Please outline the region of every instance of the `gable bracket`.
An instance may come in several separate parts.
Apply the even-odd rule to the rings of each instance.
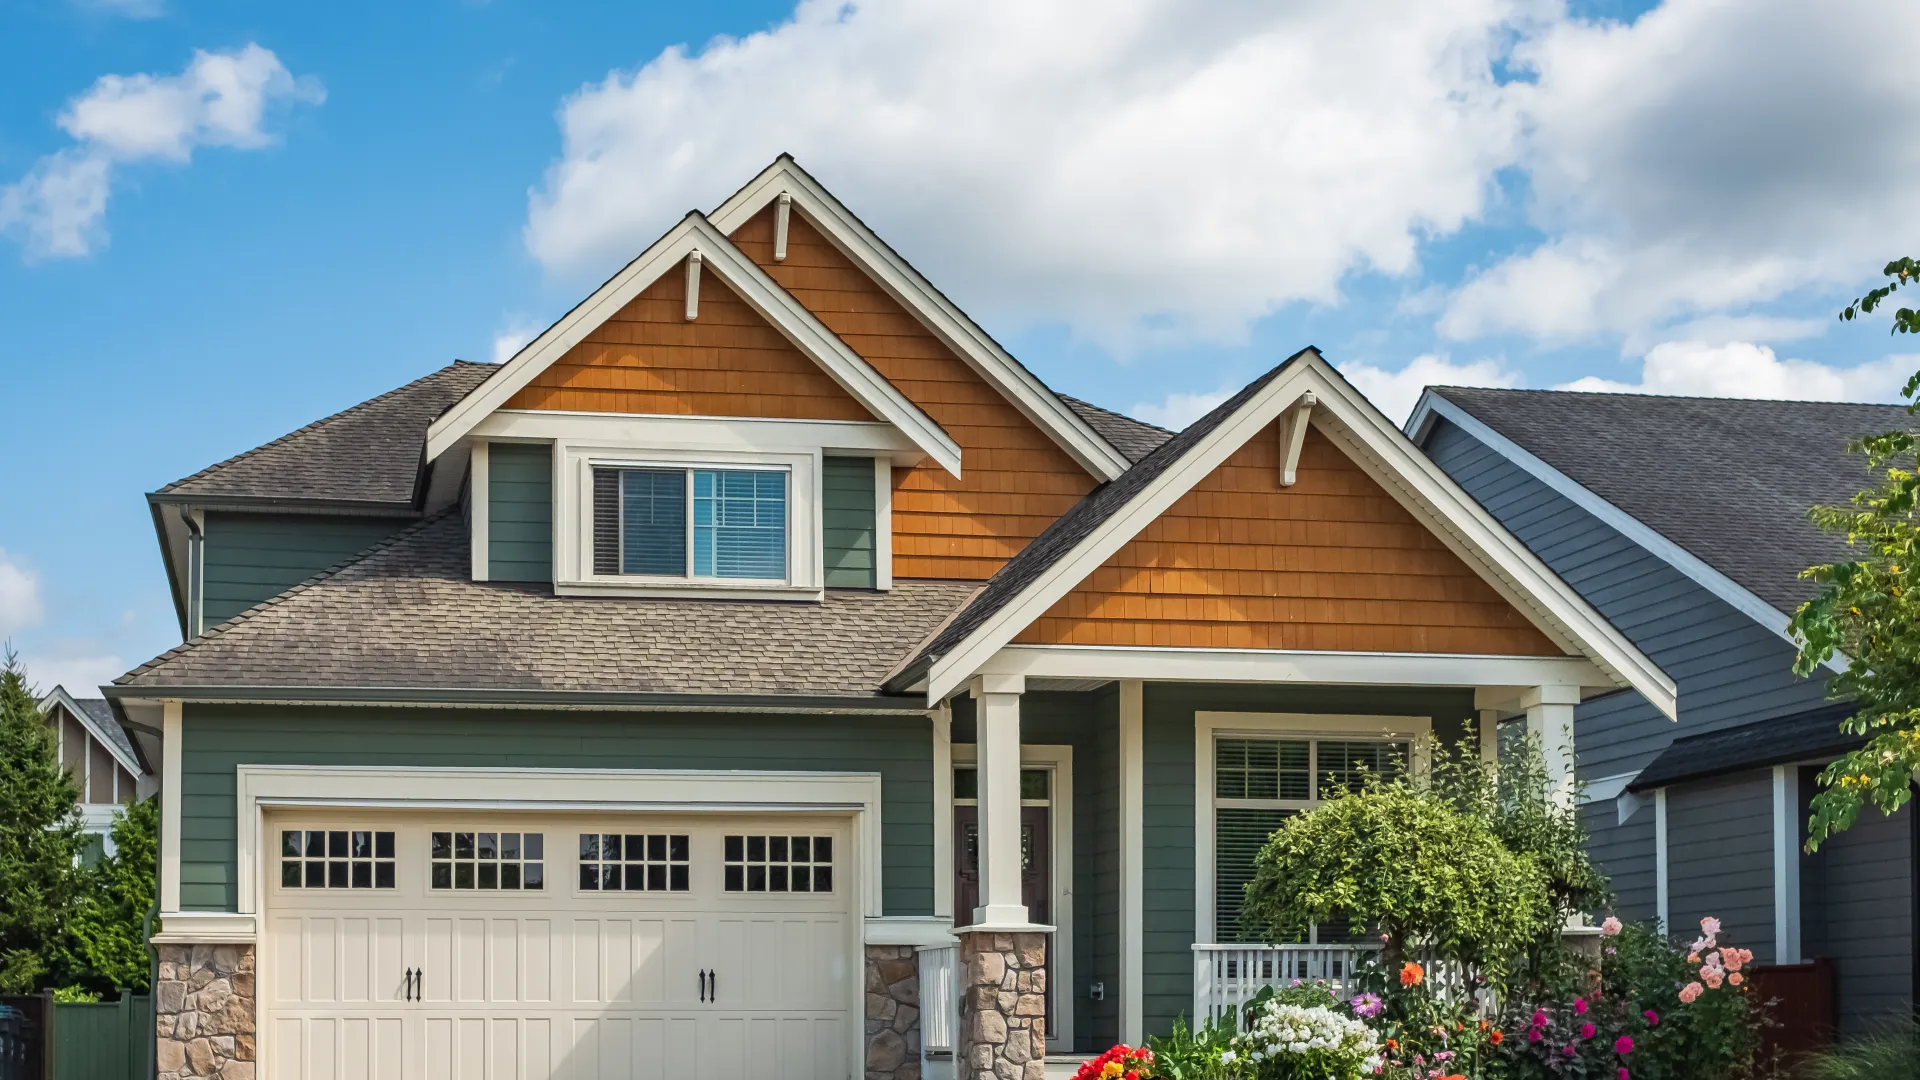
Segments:
[[[776,199],[774,226],[774,246],[773,257],[776,262],[784,261],[787,256],[788,238],[792,199],[791,193],[782,191]]]
[[[701,251],[697,247],[687,255],[686,268],[687,279],[686,286],[685,319],[689,321],[697,320],[700,281],[703,258]]]
[[[1281,415],[1279,427],[1279,438],[1281,462],[1279,484],[1284,487],[1294,486],[1296,479],[1297,468],[1313,408],[1319,402],[1313,392],[1309,391],[1302,395],[1294,405]]]

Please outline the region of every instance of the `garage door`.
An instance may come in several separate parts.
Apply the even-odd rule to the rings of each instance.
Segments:
[[[776,1077],[839,1080],[849,1075],[852,932],[849,834],[844,819],[802,817],[590,817],[559,815],[413,817],[303,812],[270,820],[266,936],[260,962],[265,1080],[498,1080]]]

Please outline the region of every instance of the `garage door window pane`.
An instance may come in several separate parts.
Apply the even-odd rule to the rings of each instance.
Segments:
[[[684,892],[690,890],[690,836],[686,834],[580,834],[581,861],[580,888],[589,891],[629,891]]]
[[[434,889],[493,891],[537,890],[543,888],[542,834],[510,832],[447,832],[432,832],[430,839],[430,886]]]
[[[824,836],[790,836],[744,835],[726,837],[723,846],[724,855],[723,880],[725,891],[736,892],[825,893],[833,890],[832,838]]]
[[[280,884],[284,888],[333,889],[393,888],[394,879],[394,833],[385,831],[361,830],[282,830],[280,845]]]

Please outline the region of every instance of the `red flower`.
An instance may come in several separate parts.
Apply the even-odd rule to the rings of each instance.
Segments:
[[[1489,1036],[1489,1041],[1494,1045],[1498,1045],[1502,1043],[1504,1039],[1503,1033],[1497,1029],[1493,1029]]]
[[[1413,962],[1408,962],[1403,965],[1399,977],[1402,987],[1412,987],[1420,985],[1424,979],[1424,969],[1420,964]]]

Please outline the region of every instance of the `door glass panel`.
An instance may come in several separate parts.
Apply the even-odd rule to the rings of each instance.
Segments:
[[[430,836],[429,888],[478,891],[535,890],[543,888],[543,835],[539,833],[434,831]]]
[[[282,830],[280,842],[280,883],[283,888],[352,889],[392,888],[394,880],[394,835],[391,831],[317,830]]]
[[[828,836],[793,836],[741,835],[726,837],[724,843],[723,885],[727,892],[827,893],[833,891],[833,839]]]

